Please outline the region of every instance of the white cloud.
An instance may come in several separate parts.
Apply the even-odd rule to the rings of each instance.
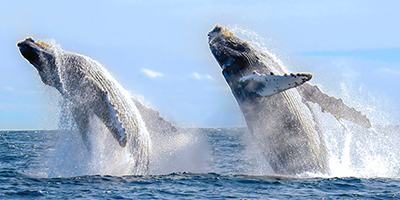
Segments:
[[[12,87],[10,86],[3,86],[1,89],[2,91],[13,92],[16,90]]]
[[[212,80],[213,78],[211,75],[207,74],[204,76],[208,79]]]
[[[400,70],[389,68],[382,68],[381,71],[386,74],[399,75],[400,75]]]
[[[213,77],[211,75],[207,74],[200,74],[196,72],[195,72],[190,75],[196,79],[201,80],[203,79],[212,80],[213,80]]]
[[[196,72],[195,72],[191,75],[195,76],[193,77],[200,80],[201,78],[200,74],[199,74]]]
[[[143,74],[144,73],[151,78],[163,77],[165,75],[159,72],[156,72],[152,70],[148,69],[142,69]]]

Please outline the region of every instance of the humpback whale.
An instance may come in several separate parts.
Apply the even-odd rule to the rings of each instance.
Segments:
[[[134,174],[147,174],[151,144],[149,133],[146,129],[141,128],[140,124],[144,124],[142,119],[133,99],[127,93],[117,81],[97,62],[85,56],[65,51],[41,41],[36,41],[31,38],[27,38],[17,43],[20,52],[37,70],[43,83],[52,87],[56,88],[67,103],[73,118],[82,137],[87,147],[90,149],[90,145],[87,134],[91,117],[96,116],[102,121],[121,147],[128,148],[135,162]]]
[[[314,119],[311,108],[306,102],[318,103],[323,109],[331,113],[337,118],[343,118],[369,128],[371,125],[368,119],[358,111],[345,105],[342,100],[326,95],[317,87],[306,83],[313,76],[305,73],[285,74],[281,64],[268,54],[257,50],[249,44],[235,35],[226,28],[217,25],[208,34],[208,41],[211,52],[222,69],[222,73],[232,92],[244,116],[248,129],[265,155],[275,173],[292,175],[306,172],[321,173],[327,173],[327,152],[321,131],[319,129],[318,124]]]

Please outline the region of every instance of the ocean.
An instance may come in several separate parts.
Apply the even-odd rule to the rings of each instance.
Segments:
[[[361,168],[359,163],[362,158],[358,158],[352,154],[360,150],[353,146],[363,142],[355,133],[351,138],[350,145],[354,152],[350,154],[351,164],[341,169],[351,169],[339,177],[337,172],[326,175],[306,174],[291,176],[274,175],[270,170],[262,155],[252,143],[249,133],[243,128],[191,128],[191,133],[195,129],[196,141],[204,144],[190,147],[194,151],[188,156],[177,157],[173,163],[170,159],[150,166],[148,175],[135,176],[129,175],[87,174],[80,169],[69,169],[68,174],[63,176],[54,175],[63,162],[72,158],[67,155],[60,156],[56,152],[64,131],[46,131],[42,130],[28,131],[0,131],[0,199],[7,199],[232,199],[400,199],[400,193],[399,166],[391,166],[389,171],[387,165],[398,164],[393,161],[384,162],[385,153],[366,163]],[[383,134],[390,141],[398,141],[399,126],[383,127],[374,134]],[[391,149],[399,146],[396,142],[392,144],[382,140],[375,142],[382,146],[388,145]],[[196,160],[196,165],[184,163],[190,159]],[[330,164],[331,169],[338,165]],[[113,163],[107,165],[117,165],[120,163]]]

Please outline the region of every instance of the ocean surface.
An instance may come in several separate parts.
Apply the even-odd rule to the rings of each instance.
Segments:
[[[195,150],[201,156],[192,158],[198,162],[198,168],[188,165],[186,170],[184,164],[175,169],[182,169],[175,172],[174,168],[164,163],[159,166],[150,166],[150,174],[141,176],[96,174],[90,175],[83,174],[77,175],[52,177],[50,171],[56,171],[52,162],[70,158],[66,156],[54,158],[59,154],[54,154],[62,131],[0,131],[0,199],[7,199],[226,199],[230,198],[239,199],[378,199],[400,199],[400,180],[397,175],[365,177],[347,176],[337,177],[330,175],[315,175],[283,176],[271,174],[259,153],[252,145],[244,128],[200,128],[195,130],[205,143],[202,147]],[[162,173],[162,168],[169,168],[171,172]],[[79,168],[69,170],[79,172]]]

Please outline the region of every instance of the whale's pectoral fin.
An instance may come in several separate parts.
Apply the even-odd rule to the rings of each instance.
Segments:
[[[171,133],[178,133],[179,131],[172,123],[163,118],[159,112],[145,105],[138,99],[134,97],[130,98],[132,99],[141,116],[145,123],[145,125],[147,129],[150,133],[163,133],[163,135]]]
[[[102,121],[106,126],[113,136],[118,142],[121,147],[125,147],[127,142],[127,138],[122,124],[119,119],[120,116],[118,115],[117,108],[113,105],[110,103],[107,92],[102,91],[98,93],[100,99],[95,103],[94,108],[94,112]]]
[[[321,91],[317,86],[313,86],[309,84],[304,84],[303,86],[298,88],[298,92],[299,91],[304,100],[319,104],[322,110],[331,113],[334,117],[338,119],[342,118],[351,121],[364,127],[369,128],[372,126],[368,118],[359,111],[346,105],[341,98],[337,99],[326,94]]]
[[[77,126],[82,137],[84,143],[88,150],[92,149],[91,148],[91,145],[89,141],[87,133],[88,133],[89,123],[89,117],[87,113],[80,109],[76,108],[75,107],[72,111],[73,116],[75,120]]]
[[[238,87],[242,89],[247,93],[251,94],[255,94],[263,97],[268,96],[293,88],[302,84],[311,79],[313,75],[306,73],[301,73],[286,75],[288,74],[282,75],[284,76],[269,74],[260,74],[255,71],[254,70],[253,74],[243,77],[239,81]]]

